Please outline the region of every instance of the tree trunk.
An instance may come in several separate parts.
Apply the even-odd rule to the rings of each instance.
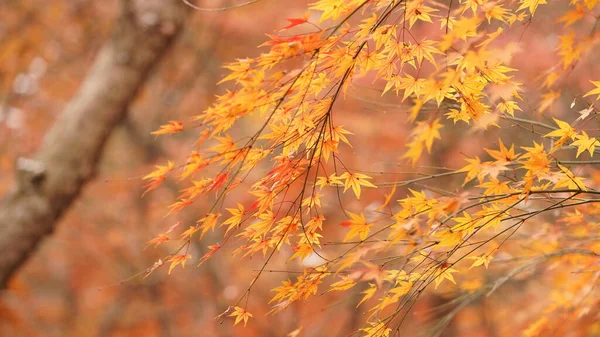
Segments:
[[[44,237],[52,233],[57,222],[79,194],[86,182],[93,178],[106,141],[113,130],[120,122],[151,71],[162,58],[183,26],[188,10],[179,0],[121,0],[122,8],[111,37],[99,52],[93,65],[78,91],[49,130],[39,151],[31,158],[19,158],[17,162],[15,187],[5,195],[0,205],[0,287],[5,287],[8,280],[34,251]]]

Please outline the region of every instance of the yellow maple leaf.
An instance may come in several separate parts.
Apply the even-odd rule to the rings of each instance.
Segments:
[[[357,236],[359,237],[361,241],[366,239],[370,231],[370,227],[374,224],[368,223],[363,213],[356,214],[349,212],[348,213],[351,218],[342,224],[347,223],[350,230],[345,237],[343,241],[346,242]]]
[[[183,254],[181,255],[175,255],[170,258],[167,262],[170,262],[171,264],[169,268],[168,274],[170,274],[175,267],[180,264],[181,264],[182,268],[186,267],[185,266],[185,263],[187,259],[193,257],[189,254]]]
[[[450,267],[445,267],[445,266],[440,268],[441,270],[437,277],[435,279],[435,288],[436,288],[446,279],[451,282],[455,284],[457,284],[456,283],[453,277],[452,273],[457,273],[458,271],[457,270]]]
[[[150,133],[154,135],[156,135],[154,136],[169,134],[177,133],[182,131],[183,129],[183,123],[179,121],[169,121],[169,123],[164,125],[160,126],[159,130],[157,130]]]
[[[567,167],[558,164],[559,169],[561,170],[562,174],[561,178],[554,184],[554,189],[557,189],[565,187],[569,189],[577,189],[585,191],[586,189],[585,184],[582,177],[575,176]]]
[[[301,325],[300,327],[289,333],[288,333],[287,337],[298,337],[300,333],[303,329],[303,328]]]
[[[229,315],[229,317],[235,317],[235,320],[234,325],[235,325],[242,321],[244,322],[245,327],[249,319],[250,318],[254,316],[246,310],[237,306],[235,307],[234,308],[234,312]]]
[[[240,225],[243,220],[243,218],[245,214],[244,206],[239,203],[237,203],[237,209],[233,208],[226,208],[226,210],[230,212],[231,214],[232,215],[219,226],[224,226],[229,225],[226,230],[226,234],[231,230],[236,227]]]
[[[392,188],[388,194],[385,194],[385,202],[375,210],[380,211],[384,209],[389,203],[393,197],[396,191],[397,185],[395,182],[392,186]]]
[[[589,151],[590,156],[592,157],[596,146],[600,146],[600,144],[595,137],[589,137],[585,131],[582,131],[581,134],[575,136],[576,140],[569,145],[573,146],[577,146],[577,150],[576,157],[578,158],[579,155],[586,150]]]
[[[493,258],[492,256],[487,254],[484,254],[480,256],[473,256],[468,258],[473,259],[475,260],[469,269],[471,269],[478,266],[484,265],[486,269],[488,268],[489,264]]]
[[[478,221],[474,220],[470,215],[470,214],[465,211],[463,211],[463,217],[454,217],[453,220],[458,223],[452,227],[451,230],[453,232],[465,232],[469,233],[473,231],[474,227],[477,225]]]
[[[423,129],[422,138],[424,142],[427,149],[428,153],[431,153],[431,149],[434,141],[434,139],[441,139],[441,134],[440,136],[439,130],[444,127],[439,121],[440,119],[438,118],[430,123],[425,123]]]
[[[559,129],[546,134],[544,137],[557,137],[559,138],[556,142],[551,152],[553,152],[564,144],[569,138],[574,139],[577,134],[576,132],[569,123],[553,118],[555,122],[559,127]]]
[[[583,97],[586,97],[592,95],[598,94],[598,97],[595,99],[600,99],[600,81],[590,81],[596,88],[587,92]]]
[[[329,291],[341,291],[349,289],[356,285],[356,281],[351,278],[352,277],[345,276],[341,276],[342,280],[339,281],[332,284],[331,285]]]
[[[467,172],[465,179],[463,183],[463,186],[470,181],[477,177],[479,178],[480,183],[482,183],[482,178],[483,178],[481,174],[483,170],[483,166],[478,156],[474,157],[476,158],[471,159],[467,158],[466,160],[469,164],[460,169],[459,172]]]
[[[407,6],[409,8],[407,9],[408,15],[407,13],[409,24],[409,30],[413,26],[416,21],[419,20],[426,22],[432,23],[431,17],[429,14],[437,10],[437,9],[422,5],[424,3],[420,1],[415,1],[410,3],[412,4]]]
[[[389,337],[391,330],[391,329],[387,327],[385,322],[377,320],[379,321],[375,322],[368,322],[369,326],[370,327],[362,328],[361,330],[364,334],[361,336],[366,337]]]
[[[356,307],[360,306],[360,305],[368,300],[373,297],[373,296],[377,290],[378,289],[376,285],[372,283],[369,283],[369,288],[361,292],[361,294],[364,294],[363,298],[361,300],[357,305]]]
[[[434,58],[433,54],[443,54],[437,47],[434,46],[435,42],[430,40],[422,40],[416,44],[414,48],[413,53],[419,64],[425,59],[437,67],[437,64]]]
[[[517,11],[528,9],[533,17],[539,5],[543,4],[547,4],[546,0],[521,0],[520,3],[521,4]]]
[[[346,172],[339,176],[339,180],[344,180],[344,192],[346,192],[349,188],[353,188],[352,189],[357,198],[360,198],[361,190],[362,185],[366,187],[378,188],[366,179],[373,179],[365,174],[355,173]]]

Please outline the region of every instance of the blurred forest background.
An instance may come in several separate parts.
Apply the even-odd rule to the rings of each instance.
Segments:
[[[223,93],[227,86],[215,86],[225,73],[222,65],[237,58],[258,55],[266,33],[273,33],[287,24],[285,18],[302,16],[310,0],[278,1],[265,0],[246,6],[224,11],[190,11],[180,35],[151,73],[115,129],[111,131],[95,179],[88,184],[58,223],[55,230],[28,259],[0,294],[0,336],[120,336],[284,336],[302,326],[299,336],[344,336],[361,327],[365,317],[355,307],[361,288],[350,290],[356,298],[318,296],[274,316],[264,316],[269,310],[270,290],[283,279],[295,276],[302,266],[282,263],[261,279],[251,298],[252,313],[257,317],[247,328],[232,325],[228,319],[222,324],[213,318],[238,299],[262,262],[233,258],[227,253],[218,254],[198,269],[193,262],[184,269],[177,269],[169,277],[163,268],[145,279],[136,277],[169,251],[169,245],[145,249],[147,241],[181,220],[183,228],[203,217],[211,203],[189,207],[176,217],[163,217],[181,188],[170,180],[142,198],[144,182],[140,180],[154,165],[185,156],[193,147],[198,133],[186,131],[175,136],[156,139],[149,133],[170,120],[188,120],[209,106],[215,95]],[[73,97],[88,74],[98,52],[115,31],[114,26],[122,8],[120,1],[53,0],[2,0],[0,4],[0,196],[15,185],[14,171],[17,158],[30,156],[40,148],[44,136]],[[398,158],[399,149],[408,137],[407,110],[394,95],[381,96],[379,91],[370,88],[368,79],[358,83],[341,106],[346,112],[339,123],[356,133],[353,151],[344,155],[345,165],[392,174],[395,180],[410,177],[411,168]],[[522,276],[491,298],[483,297],[465,307],[443,336],[507,336],[503,323],[509,316],[514,324],[526,324],[512,309],[531,305],[546,292],[533,273]],[[558,40],[547,23],[537,19],[528,26],[520,41],[504,41],[505,63],[522,65],[518,77],[525,83],[535,84],[537,76],[557,62],[550,52]],[[447,133],[428,160],[418,165],[463,166],[464,152],[472,156],[482,153],[486,144],[495,144],[497,137],[492,130],[468,135]],[[442,290],[427,295],[415,310],[414,322],[433,321],[451,299],[453,294]],[[580,66],[566,83],[577,95],[590,78],[589,67]],[[219,240],[221,233],[211,233],[190,252],[196,259],[206,252],[206,245]],[[343,221],[333,201],[325,214],[333,223]],[[200,1],[211,8],[228,7],[239,1]],[[473,269],[473,279],[495,277]],[[360,203],[367,204],[374,202],[366,190]],[[524,105],[537,99],[536,93],[528,93]],[[522,66],[533,59],[537,61],[526,68]],[[340,228],[325,229],[335,235]],[[278,261],[285,262],[290,253]]]

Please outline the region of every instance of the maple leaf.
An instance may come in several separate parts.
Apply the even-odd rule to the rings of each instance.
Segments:
[[[247,322],[248,322],[249,318],[253,317],[253,315],[244,309],[237,306],[234,307],[234,312],[229,315],[229,317],[235,317],[235,319],[234,326],[242,321],[244,322],[244,326],[246,326]]]
[[[459,172],[467,172],[465,179],[463,183],[463,186],[467,184],[470,181],[477,177],[478,177],[481,184],[483,178],[482,173],[484,167],[483,166],[480,159],[476,156],[475,158],[471,159],[467,158],[466,160],[469,164],[460,169]]]
[[[511,145],[511,147],[509,151],[503,143],[501,139],[497,140],[499,141],[500,151],[492,150],[485,148],[484,150],[491,156],[495,159],[499,161],[510,162],[514,160],[518,159],[519,155],[515,155],[514,146],[515,145]]]
[[[554,146],[553,151],[558,148],[562,146],[568,138],[575,139],[576,132],[569,123],[553,118],[555,122],[559,127],[559,129],[546,134],[544,137],[559,137]]]
[[[361,190],[362,185],[366,187],[378,188],[366,179],[373,179],[366,175],[359,173],[355,173],[345,172],[339,176],[339,180],[344,180],[344,192],[346,192],[349,188],[353,188],[352,189],[357,198],[360,198]]]
[[[380,211],[384,209],[389,203],[393,197],[396,191],[397,186],[398,185],[394,183],[392,186],[392,188],[389,193],[385,195],[385,200],[383,204],[376,209],[376,210]]]
[[[547,4],[547,0],[520,0],[520,7],[516,10],[519,11],[526,9],[528,9],[530,12],[532,16],[536,13],[535,12],[539,5],[543,4]]]
[[[346,276],[341,276],[342,280],[339,281],[332,284],[331,285],[329,290],[327,291],[341,291],[349,289],[356,285],[356,281],[350,277]]]
[[[557,221],[559,223],[564,223],[570,225],[583,224],[585,219],[584,216],[579,209],[575,209],[574,212],[566,212],[564,216]]]
[[[369,326],[361,329],[364,333],[363,337],[388,337],[390,336],[391,328],[388,328],[384,322],[379,320],[375,322],[368,322]]]
[[[569,145],[573,146],[577,146],[577,151],[576,156],[577,158],[583,152],[587,150],[592,158],[596,146],[600,146],[600,142],[599,142],[593,137],[589,137],[585,131],[582,131],[581,133],[575,136],[576,140]]]
[[[226,210],[230,212],[231,214],[232,215],[219,226],[224,226],[228,225],[227,229],[226,230],[226,234],[231,230],[236,227],[238,227],[241,223],[245,214],[244,206],[239,203],[237,203],[237,209],[233,208],[226,208]]]
[[[154,248],[156,248],[161,244],[165,242],[169,241],[169,239],[168,235],[160,233],[156,238],[155,238],[148,241],[146,247],[147,247],[153,244],[155,245]]]
[[[463,236],[464,236],[462,232],[458,231],[445,230],[436,233],[435,236],[441,239],[438,244],[441,247],[453,247],[462,242]]]
[[[468,258],[473,259],[475,260],[469,269],[471,269],[478,266],[484,265],[486,269],[488,268],[489,264],[493,258],[491,255],[487,254],[483,254],[480,256],[472,256]]]
[[[388,273],[378,265],[365,261],[360,261],[365,267],[365,269],[360,269],[353,272],[348,276],[352,279],[359,281],[369,281],[374,280],[378,288],[382,287],[384,279]]]
[[[422,142],[418,140],[416,140],[411,142],[406,146],[410,149],[401,157],[404,158],[408,158],[410,159],[413,166],[415,165],[421,156],[424,147],[423,146]]]
[[[170,262],[171,264],[169,268],[168,275],[169,273],[169,276],[172,271],[177,265],[181,265],[183,269],[184,266],[185,268],[185,264],[186,260],[192,257],[190,254],[184,254],[180,255],[175,255],[173,256],[168,260],[165,262]]]
[[[437,64],[434,58],[433,54],[442,54],[442,52],[435,46],[435,42],[430,40],[422,40],[416,44],[414,48],[413,53],[418,62],[418,63],[422,63],[423,59],[427,60],[432,64],[437,67]]]
[[[189,226],[189,228],[183,232],[181,233],[180,237],[184,240],[190,239],[193,235],[193,234],[199,230],[199,227],[197,226]]]
[[[503,31],[504,30],[500,27],[499,27],[496,32],[488,34],[488,38],[476,46],[481,48],[484,47],[485,47],[498,37]],[[491,17],[488,17],[488,22],[490,21]],[[514,71],[516,69],[510,69]]]
[[[409,30],[413,26],[416,21],[419,20],[426,22],[432,23],[430,13],[437,11],[437,9],[422,5],[424,3],[420,1],[411,2],[411,6],[407,10],[409,13],[408,17],[409,25]]]
[[[554,189],[557,189],[565,187],[569,189],[578,189],[584,191],[586,190],[586,188],[582,177],[575,176],[567,167],[558,164],[559,169],[560,169],[562,174],[560,179],[554,184]]]
[[[419,96],[421,90],[425,84],[425,79],[421,78],[414,78],[409,74],[405,74],[407,78],[398,77],[398,81],[396,87],[399,90],[404,89],[404,94],[402,100],[403,102],[407,98],[412,94]]]
[[[147,189],[143,192],[142,197],[150,191],[155,189],[166,179],[166,175],[173,170],[174,166],[173,162],[168,161],[167,165],[163,166],[157,165],[156,170],[142,178],[144,180],[150,180],[150,182],[144,186]]]
[[[292,249],[296,252],[287,260],[290,261],[298,257],[300,257],[300,261],[302,261],[307,257],[314,253],[314,249],[312,244],[307,242],[302,242]]]
[[[557,20],[557,22],[564,22],[565,29],[567,27],[568,27],[576,22],[585,16],[586,12],[581,4],[577,4],[576,9],[568,12],[567,13]]]
[[[491,23],[491,19],[493,19],[507,23],[506,17],[508,13],[508,10],[500,5],[499,4],[490,2],[490,3],[485,4],[482,9],[487,19],[489,24]],[[475,2],[477,1],[472,1]]]
[[[287,337],[299,337],[300,332],[304,329],[303,328],[301,325],[300,327],[287,334]]]
[[[218,244],[214,245],[208,245],[209,251],[202,256],[198,265],[200,265],[207,261],[212,255],[222,247]]]
[[[368,223],[363,213],[356,214],[349,212],[348,213],[351,219],[347,221],[350,230],[345,237],[343,241],[345,242],[357,236],[359,237],[361,241],[366,239],[370,231],[370,227],[374,225],[369,223]]]
[[[162,135],[171,134],[172,134],[180,132],[183,130],[183,123],[179,121],[169,121],[168,124],[167,124],[160,126],[159,130],[150,133],[156,136]]]
[[[439,121],[439,117],[431,122],[425,121],[417,122],[417,125],[412,133],[413,140],[406,146],[410,149],[404,154],[402,158],[410,158],[413,165],[417,162],[421,155],[425,147],[430,154],[433,143],[435,139],[442,139],[439,130],[444,127]]]
[[[505,194],[510,192],[509,182],[508,181],[504,181],[502,182],[495,178],[491,177],[490,181],[486,182],[482,184],[478,185],[478,187],[485,188],[486,190],[483,195],[488,195]]]
[[[547,326],[548,324],[548,318],[546,317],[540,317],[530,325],[529,324],[528,328],[523,331],[522,336],[525,337],[536,337],[541,336],[542,333]]]
[[[203,168],[209,165],[210,161],[206,159],[202,158],[200,154],[194,151],[186,157],[188,159],[183,169],[183,172],[179,176],[180,180],[185,179],[193,175],[198,172]]]
[[[514,114],[515,110],[522,111],[522,110],[515,101],[504,101],[499,103],[498,102],[497,108],[502,112],[507,113],[512,116],[514,117]]]
[[[173,213],[176,213],[180,211],[186,207],[194,203],[195,199],[187,198],[183,198],[170,205],[169,204],[170,211],[166,214],[169,215]]]
[[[458,272],[457,270],[450,267],[448,267],[444,266],[440,268],[440,272],[439,274],[435,279],[435,288],[436,288],[446,279],[451,282],[455,284],[457,284],[456,283],[453,277],[452,273],[456,273]]]
[[[200,239],[201,238],[207,233],[209,229],[214,231],[214,228],[218,220],[218,218],[222,215],[219,213],[209,213],[203,218],[197,221],[201,224],[198,229],[202,230],[200,235]]]
[[[439,118],[429,123],[424,124],[423,132],[421,135],[427,149],[428,153],[431,153],[431,149],[434,141],[434,139],[441,139],[441,136],[439,132],[439,129],[443,128],[443,125],[439,123]]]
[[[469,233],[473,231],[475,226],[477,225],[478,221],[475,220],[471,218],[470,214],[465,211],[463,211],[463,217],[454,217],[453,220],[458,223],[452,227],[451,230],[454,231],[465,232]]]
[[[308,12],[306,12],[303,17],[297,18],[286,18],[286,19],[289,23],[288,25],[280,29],[279,31],[282,31],[290,29],[294,27],[305,23],[308,22],[309,17],[310,13]]]
[[[208,187],[208,191],[214,191],[212,190],[218,191],[229,178],[229,174],[227,173],[221,173],[216,176]]]
[[[378,289],[376,285],[372,283],[369,283],[369,288],[368,288],[360,293],[364,295],[360,302],[358,303],[356,307],[360,306],[363,303],[367,301],[371,298],[372,298],[375,293],[377,290]]]
[[[600,99],[600,81],[590,81],[596,88],[591,90],[586,93],[583,97],[586,97],[592,95],[598,94],[598,97],[595,99]]]

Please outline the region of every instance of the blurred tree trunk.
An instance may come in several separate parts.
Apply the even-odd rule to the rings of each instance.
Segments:
[[[59,219],[78,196],[86,182],[93,178],[104,146],[113,129],[122,121],[129,106],[153,69],[161,59],[181,30],[189,9],[178,0],[121,0],[121,14],[115,24],[112,35],[99,52],[93,65],[78,91],[49,130],[39,151],[31,158],[19,158],[17,162],[15,186],[0,203],[0,287],[4,287],[11,276],[30,256],[44,237],[52,233]]]

